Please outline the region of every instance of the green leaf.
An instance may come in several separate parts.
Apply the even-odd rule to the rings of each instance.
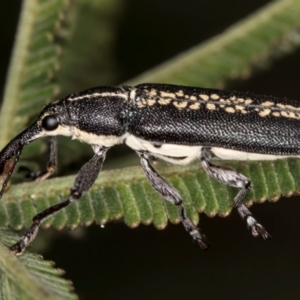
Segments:
[[[65,46],[61,60],[61,72],[58,73],[58,81],[62,90],[62,95],[68,94],[71,91],[79,91],[94,86],[112,84],[118,83],[118,69],[114,55],[114,47],[116,36],[111,34],[117,25],[121,10],[124,5],[121,1],[113,0],[92,0],[88,1],[84,0],[75,0],[71,7],[67,17],[67,21],[69,25],[68,34],[68,41]]]
[[[271,2],[263,8],[227,29],[223,34],[214,37],[184,52],[154,68],[130,80],[126,81],[126,84],[131,85],[140,83],[157,82],[170,83],[183,85],[222,88],[230,81],[249,78],[254,71],[260,71],[270,65],[273,60],[285,56],[299,46],[300,41],[299,24],[300,2],[297,0],[279,0]]]
[[[100,224],[104,224],[110,220],[123,219],[128,226],[135,227],[140,223],[149,224],[153,222],[157,228],[165,228],[168,219],[173,223],[179,223],[176,207],[160,197],[148,183],[140,167],[132,167],[119,170],[103,171],[94,185],[81,199],[45,222],[44,226],[48,227],[50,224],[60,230],[66,226],[74,228],[81,224],[88,225],[95,221]],[[226,186],[213,179],[200,167],[200,163],[187,166],[173,166],[160,162],[156,168],[160,174],[178,190],[183,198],[188,215],[196,225],[199,221],[198,213],[203,211],[210,216],[218,215],[227,216],[234,205],[233,200],[239,189]],[[36,183],[34,182],[14,185],[3,197],[0,209],[0,215],[5,216],[0,224],[17,229],[30,225],[32,216],[39,211],[61,201],[69,196],[69,188],[74,184],[74,176],[50,179],[44,182]],[[300,176],[299,172],[300,162],[295,158],[272,161],[252,162],[247,163],[237,162],[216,161],[216,164],[225,166],[241,173],[248,177],[254,185],[246,201],[249,205],[254,202],[275,201],[281,196],[289,196],[300,191]]]
[[[65,273],[62,270],[53,268],[53,262],[45,261],[38,255],[27,253],[18,258],[11,254],[7,248],[3,246],[4,243],[6,247],[17,241],[17,236],[0,227],[0,236],[1,240],[0,249],[0,291],[1,299],[28,299],[32,300],[49,299],[57,300],[62,299],[77,299],[76,295],[72,292],[73,288],[70,282],[60,277]]]
[[[58,86],[51,81],[59,65],[58,60],[60,52],[60,48],[55,40],[60,28],[63,17],[64,10],[69,2],[65,0],[42,0],[38,1],[24,0],[16,39],[9,69],[7,79],[4,95],[4,99],[0,116],[0,126],[7,129],[0,131],[0,145],[3,146],[27,125],[31,117],[38,113],[43,105],[51,100],[58,91]]]

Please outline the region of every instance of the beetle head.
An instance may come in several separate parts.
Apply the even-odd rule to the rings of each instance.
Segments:
[[[31,142],[41,137],[62,134],[69,135],[69,131],[65,129],[67,126],[63,127],[68,123],[68,119],[63,102],[65,100],[59,100],[45,106],[41,112],[37,120],[30,126],[19,134],[13,139],[4,147],[0,153],[0,176],[2,176],[3,184],[2,190],[0,192],[0,199],[4,189],[13,171],[21,153],[23,148]]]

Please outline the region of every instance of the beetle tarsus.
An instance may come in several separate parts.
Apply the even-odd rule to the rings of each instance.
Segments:
[[[210,245],[205,242],[206,238],[206,236],[202,234],[201,235],[200,229],[196,227],[193,231],[189,232],[190,234],[196,242],[197,242],[201,249],[206,251],[207,250],[210,248]]]
[[[38,232],[40,224],[40,221],[38,220],[33,220],[33,222],[29,229],[26,231],[24,235],[20,238],[18,242],[9,247],[9,250],[16,255],[21,255],[30,244],[35,238]]]
[[[272,237],[265,229],[262,225],[256,222],[251,228],[252,232],[253,237],[254,236],[258,236],[258,235],[262,236],[263,239],[267,241],[268,240],[272,239]]]

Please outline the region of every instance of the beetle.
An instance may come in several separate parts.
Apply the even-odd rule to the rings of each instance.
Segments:
[[[251,188],[251,181],[241,173],[211,163],[212,158],[231,160],[272,160],[288,157],[298,157],[300,153],[300,104],[296,101],[241,92],[163,84],[141,84],[136,86],[106,87],[98,87],[74,94],[46,105],[42,110],[38,118],[33,124],[18,135],[0,152],[0,173],[5,178],[0,193],[1,197],[24,147],[36,139],[46,136],[50,136],[50,154],[46,171],[36,176],[40,180],[47,179],[56,169],[56,143],[55,136],[60,135],[70,136],[74,139],[78,139],[91,145],[94,155],[80,170],[71,189],[69,198],[48,208],[34,216],[32,224],[19,241],[10,247],[11,251],[17,255],[21,254],[34,239],[43,220],[53,215],[81,197],[92,186],[101,170],[108,149],[116,144],[125,143],[138,154],[145,175],[156,191],[164,198],[177,206],[180,219],[186,230],[202,249],[208,248],[204,235],[187,216],[179,193],[157,173],[149,161],[150,156],[175,164],[187,164],[195,160],[200,160],[202,166],[207,173],[215,179],[227,185],[240,189],[233,201],[240,216],[244,220],[254,236],[260,235],[266,240],[272,237],[254,217],[244,204],[244,200]]]

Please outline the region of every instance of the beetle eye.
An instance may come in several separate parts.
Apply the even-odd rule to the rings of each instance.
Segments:
[[[59,123],[57,118],[56,115],[49,115],[45,117],[42,121],[42,126],[45,130],[50,131],[54,130],[58,127]]]

